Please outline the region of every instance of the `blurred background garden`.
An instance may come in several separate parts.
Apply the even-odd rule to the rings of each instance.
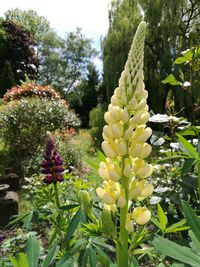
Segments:
[[[104,116],[125,65],[134,35],[139,24],[143,19],[147,25],[144,50],[144,81],[148,96],[147,102],[150,115],[148,125],[153,131],[148,143],[152,145],[152,152],[149,157],[155,171],[149,179],[155,188],[149,200],[144,200],[145,205],[150,209],[152,214],[151,221],[143,228],[135,226],[134,245],[129,244],[130,266],[180,267],[189,266],[200,266],[200,198],[199,194],[200,190],[200,2],[195,0],[115,0],[103,2],[106,25],[98,36],[87,36],[87,31],[77,24],[75,30],[62,33],[57,31],[48,19],[48,13],[43,14],[31,7],[23,9],[15,5],[1,13],[0,22],[0,266],[28,267],[107,266],[116,266],[116,254],[112,228],[118,224],[118,217],[105,211],[101,202],[96,193],[96,188],[103,182],[98,172],[100,162],[105,160],[101,148],[103,128],[105,124]],[[51,132],[54,144],[62,159],[64,181],[56,188],[43,182],[45,176],[42,172],[42,163],[46,148],[47,132]],[[83,17],[89,17],[90,24],[95,24],[90,13],[98,10],[87,12],[82,9]],[[60,8],[67,9],[69,1],[59,1]],[[165,247],[171,247],[180,254],[167,253]],[[93,7],[100,5],[100,0],[88,1]],[[160,236],[173,241],[173,245],[160,239]],[[56,202],[56,190],[58,190],[60,203]],[[76,1],[79,10],[79,2],[85,1]],[[63,19],[63,29],[66,22]]]

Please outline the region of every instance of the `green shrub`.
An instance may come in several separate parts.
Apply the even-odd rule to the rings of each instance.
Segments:
[[[102,136],[102,131],[103,127],[105,124],[104,118],[104,114],[106,110],[107,107],[106,104],[98,104],[97,107],[93,108],[90,113],[89,116],[90,122],[89,120],[89,125],[91,129],[90,128],[90,133],[93,139],[94,143],[96,146],[100,146],[101,143],[103,139]]]
[[[64,102],[53,99],[41,98],[37,97],[33,98],[26,97],[19,100],[14,100],[9,102],[1,107],[0,118],[0,133],[5,142],[9,149],[11,158],[12,159],[11,164],[17,166],[18,172],[22,172],[22,166],[23,161],[30,159],[35,153],[39,152],[43,143],[45,139],[46,131],[55,131],[56,129],[68,127],[73,127],[77,128],[80,124],[79,120],[74,113],[68,110],[67,106]]]

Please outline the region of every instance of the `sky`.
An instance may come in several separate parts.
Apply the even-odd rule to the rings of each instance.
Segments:
[[[108,28],[108,10],[109,4],[112,0],[46,0],[0,0],[0,16],[3,16],[4,12],[9,9],[19,8],[23,10],[32,9],[36,11],[39,15],[43,16],[49,20],[51,27],[55,29],[60,36],[64,37],[66,32],[75,31],[77,27],[81,28],[84,35],[88,38],[92,38],[94,42],[94,46],[98,49],[100,49],[100,39],[106,35]],[[95,63],[101,71],[101,63],[99,59],[95,59]]]

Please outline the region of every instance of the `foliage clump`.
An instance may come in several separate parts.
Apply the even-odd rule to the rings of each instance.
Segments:
[[[53,90],[48,87],[46,87],[26,85],[23,87],[14,87],[13,91],[14,93],[16,88],[16,94],[13,98],[19,98],[19,100],[14,100],[7,102],[1,106],[0,123],[1,127],[0,134],[8,148],[12,159],[12,164],[17,165],[17,170],[21,169],[23,160],[30,158],[36,153],[43,143],[47,131],[55,131],[56,129],[71,128],[69,127],[78,128],[80,125],[80,121],[75,114],[75,113],[69,110],[66,102],[60,99],[60,96]],[[9,92],[6,97],[12,99],[13,95]],[[31,97],[31,95],[37,96],[46,95],[49,97]],[[27,89],[36,88],[28,91]],[[26,95],[28,97],[20,97]]]

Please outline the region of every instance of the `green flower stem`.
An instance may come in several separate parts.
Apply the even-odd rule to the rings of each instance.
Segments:
[[[200,157],[197,162],[197,166],[198,176],[198,188],[199,198],[199,202],[200,200]]]
[[[126,218],[128,211],[129,192],[128,188],[129,184],[129,178],[128,178],[124,176],[122,178],[122,183],[121,185],[124,190],[125,194],[126,204],[123,208],[120,208],[120,227],[119,240],[117,244],[117,266],[120,267],[128,267],[128,233],[125,227],[126,222]],[[122,173],[123,173],[125,162],[125,158],[123,158],[122,161]]]
[[[53,184],[55,196],[55,203],[56,207],[58,210],[58,214],[56,218],[56,220],[59,220],[59,217],[63,218],[62,217],[62,216],[60,208],[61,207],[59,197],[57,183]],[[57,234],[58,236],[58,231],[57,227],[54,226],[54,230],[50,240],[49,243],[49,247],[51,246],[56,239]]]
[[[199,199],[200,201],[200,135],[198,136],[198,140],[197,151],[199,156],[197,160],[197,164],[198,178],[198,187]]]
[[[57,184],[56,182],[54,185],[55,198],[55,202],[58,209],[60,209],[60,204],[58,191]]]

